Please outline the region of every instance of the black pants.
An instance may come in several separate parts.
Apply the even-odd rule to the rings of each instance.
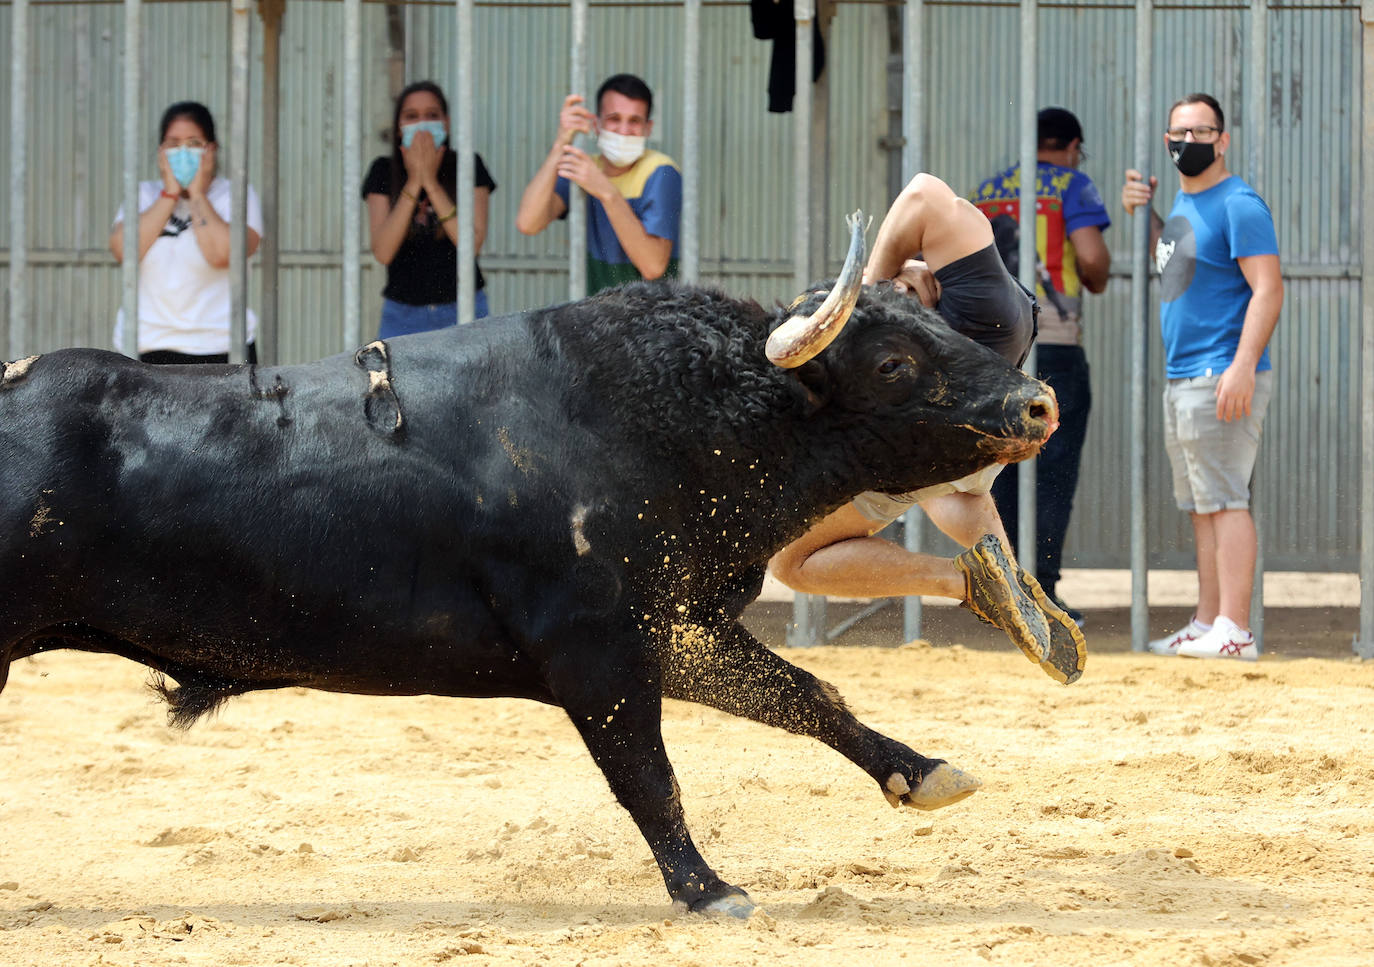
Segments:
[[[214,364],[224,364],[228,362],[228,354],[195,355],[166,350],[157,350],[139,354],[140,361],[161,365]],[[248,343],[246,350],[246,363],[257,364],[255,343]]]
[[[1065,535],[1068,528],[1079,475],[1081,452],[1084,444],[1091,405],[1089,367],[1082,346],[1041,345],[1037,347],[1037,376],[1055,389],[1060,411],[1060,427],[1051,437],[1036,459],[1036,496],[1037,502],[1035,576],[1051,594],[1060,578]],[[1015,544],[1018,528],[1018,468],[1013,464],[1000,474],[994,484],[992,493],[1009,538]]]

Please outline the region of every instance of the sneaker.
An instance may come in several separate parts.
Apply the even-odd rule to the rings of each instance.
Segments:
[[[1034,578],[1023,573],[1005,546],[995,535],[989,534],[955,558],[955,563],[966,579],[966,593],[961,605],[986,622],[1002,629],[1032,662],[1036,663],[1051,677],[1063,683],[1073,682],[1081,675],[1086,655],[1082,634],[1068,617],[1050,602]]]
[[[1193,641],[1203,636],[1209,631],[1211,626],[1205,626],[1199,623],[1194,616],[1185,627],[1166,637],[1152,640],[1147,643],[1147,650],[1156,655],[1169,656],[1174,656],[1178,654],[1178,649],[1183,643]]]
[[[1197,638],[1179,644],[1177,653],[1180,657],[1197,658],[1225,658],[1249,661],[1257,661],[1258,651],[1251,633],[1242,629],[1232,620],[1224,616],[1219,616],[1210,631]]]
[[[1018,571],[1019,581],[1036,601],[1046,619],[1050,633],[1050,647],[1045,659],[1040,662],[1041,668],[1051,677],[1064,684],[1071,684],[1081,676],[1086,663],[1086,643],[1080,624],[1055,596],[1046,594],[1037,579],[1023,571]]]
[[[1051,590],[1047,590],[1046,595],[1052,603],[1068,615],[1068,616],[1081,630],[1085,625],[1085,618],[1082,612],[1069,606],[1058,596],[1057,591]]]

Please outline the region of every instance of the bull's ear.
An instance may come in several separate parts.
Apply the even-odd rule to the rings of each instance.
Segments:
[[[813,359],[792,371],[802,398],[805,412],[808,416],[822,408],[829,402],[831,390],[829,375],[825,367],[820,361]]]

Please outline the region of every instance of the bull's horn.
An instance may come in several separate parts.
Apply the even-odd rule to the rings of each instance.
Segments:
[[[845,263],[834,286],[821,306],[810,316],[793,316],[773,331],[767,341],[765,349],[768,360],[783,368],[796,368],[816,356],[837,336],[849,318],[860,292],[865,251],[864,235],[867,225],[860,210],[846,218],[851,230],[851,240]]]

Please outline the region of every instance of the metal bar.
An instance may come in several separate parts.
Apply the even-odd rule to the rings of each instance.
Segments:
[[[261,298],[256,342],[258,359],[263,363],[276,364],[281,358],[279,337],[280,195],[280,40],[285,1],[259,3],[259,11],[264,30],[262,50],[262,174],[261,193],[263,232],[260,245]]]
[[[1263,195],[1264,167],[1264,151],[1268,138],[1268,0],[1251,0],[1250,31],[1246,53],[1249,111],[1245,132],[1248,144],[1249,183]],[[1263,654],[1265,549],[1262,528],[1262,516],[1259,512],[1260,497],[1263,492],[1262,477],[1257,465],[1251,481],[1250,507],[1257,539],[1250,608],[1249,624],[1258,653]]]
[[[587,230],[588,204],[581,188],[575,184],[569,183],[569,296],[572,301],[584,298],[587,293]],[[586,92],[586,45],[588,5],[587,0],[571,0],[570,93]],[[584,106],[599,116],[599,105],[586,102]],[[579,135],[574,138],[574,145],[583,140]]]
[[[812,35],[815,0],[794,0],[796,43],[795,74],[795,92],[793,106],[793,165],[794,171],[793,220],[794,288],[797,293],[804,292],[812,279],[810,209],[812,189],[811,150],[812,106]],[[789,646],[811,646],[825,643],[826,600],[824,596],[795,593],[792,624],[788,626],[786,641]]]
[[[1037,135],[1038,98],[1037,89],[1038,29],[1038,5],[1036,0],[1022,0],[1020,11],[1020,90],[1021,94],[1020,115],[1019,270],[1020,282],[1034,293],[1037,283],[1037,184],[1038,180]],[[1018,531],[1016,538],[1019,559],[1023,570],[1033,575],[1036,571],[1037,512],[1036,489],[1037,459],[1031,458],[1018,464]],[[1038,353],[1033,344],[1023,368],[1032,375],[1037,375]]]
[[[361,73],[361,0],[344,0],[343,21],[344,71],[342,99],[343,126],[342,193],[343,226],[342,265],[342,349],[346,351],[358,347],[362,343],[360,286],[361,276],[361,239],[362,213],[357,194],[362,181],[361,158]]]
[[[893,603],[897,599],[889,598],[880,598],[865,606],[849,617],[840,621],[836,625],[825,632],[825,639],[827,643],[836,640],[853,627],[862,621],[872,616]]]
[[[1147,369],[1149,362],[1149,246],[1151,225],[1150,206],[1141,206],[1134,215],[1131,305],[1132,361],[1130,384],[1131,445],[1130,468],[1130,556],[1132,577],[1131,620],[1133,650],[1144,651],[1149,640],[1147,504],[1146,482],[1148,434]],[[1148,0],[1142,0],[1136,6],[1135,53],[1134,153],[1135,165],[1148,182],[1150,175],[1150,149],[1157,126],[1150,115],[1150,94],[1152,78],[1153,4]]]
[[[13,0],[11,15],[10,214],[10,249],[8,359],[18,359],[25,355],[29,345],[28,334],[29,318],[27,256],[27,197],[28,51],[30,36],[28,14],[29,0]],[[134,235],[136,252],[137,234],[135,229]]]
[[[458,237],[456,247],[457,269],[458,323],[471,323],[475,317],[476,273],[476,255],[474,231],[475,207],[474,113],[477,94],[474,82],[473,4],[472,0],[455,0],[455,15],[457,106],[453,149],[457,151],[457,169],[455,199]]]
[[[231,0],[231,61],[230,136],[233,147],[230,169],[231,190],[230,251],[230,338],[227,357],[230,363],[243,363],[246,359],[247,329],[247,257],[246,250],[249,135],[248,116],[250,65],[251,0]]]
[[[138,336],[139,322],[138,299],[139,249],[139,184],[138,173],[140,168],[139,131],[141,120],[141,0],[126,0],[124,24],[125,30],[123,77],[124,90],[123,143],[124,166],[123,175],[123,255],[121,269],[123,325],[119,350],[132,358],[138,358]]]
[[[921,171],[925,160],[925,118],[926,110],[925,87],[926,15],[924,0],[905,0],[903,36],[902,122],[904,142],[902,159],[903,185]],[[903,597],[903,642],[915,641],[922,636],[923,603],[919,594]],[[904,514],[903,540],[905,549],[913,553],[921,553],[925,526],[925,514],[914,506]]]
[[[679,270],[683,281],[695,283],[700,280],[700,170],[698,141],[700,137],[699,98],[701,32],[701,0],[686,0],[684,11],[684,28],[683,79],[684,101],[682,171],[683,180]]]
[[[1353,649],[1363,659],[1374,659],[1374,0],[1363,0],[1361,7],[1362,33],[1362,104],[1361,177],[1362,273],[1361,278],[1362,362],[1362,439],[1360,521],[1360,630]]]

